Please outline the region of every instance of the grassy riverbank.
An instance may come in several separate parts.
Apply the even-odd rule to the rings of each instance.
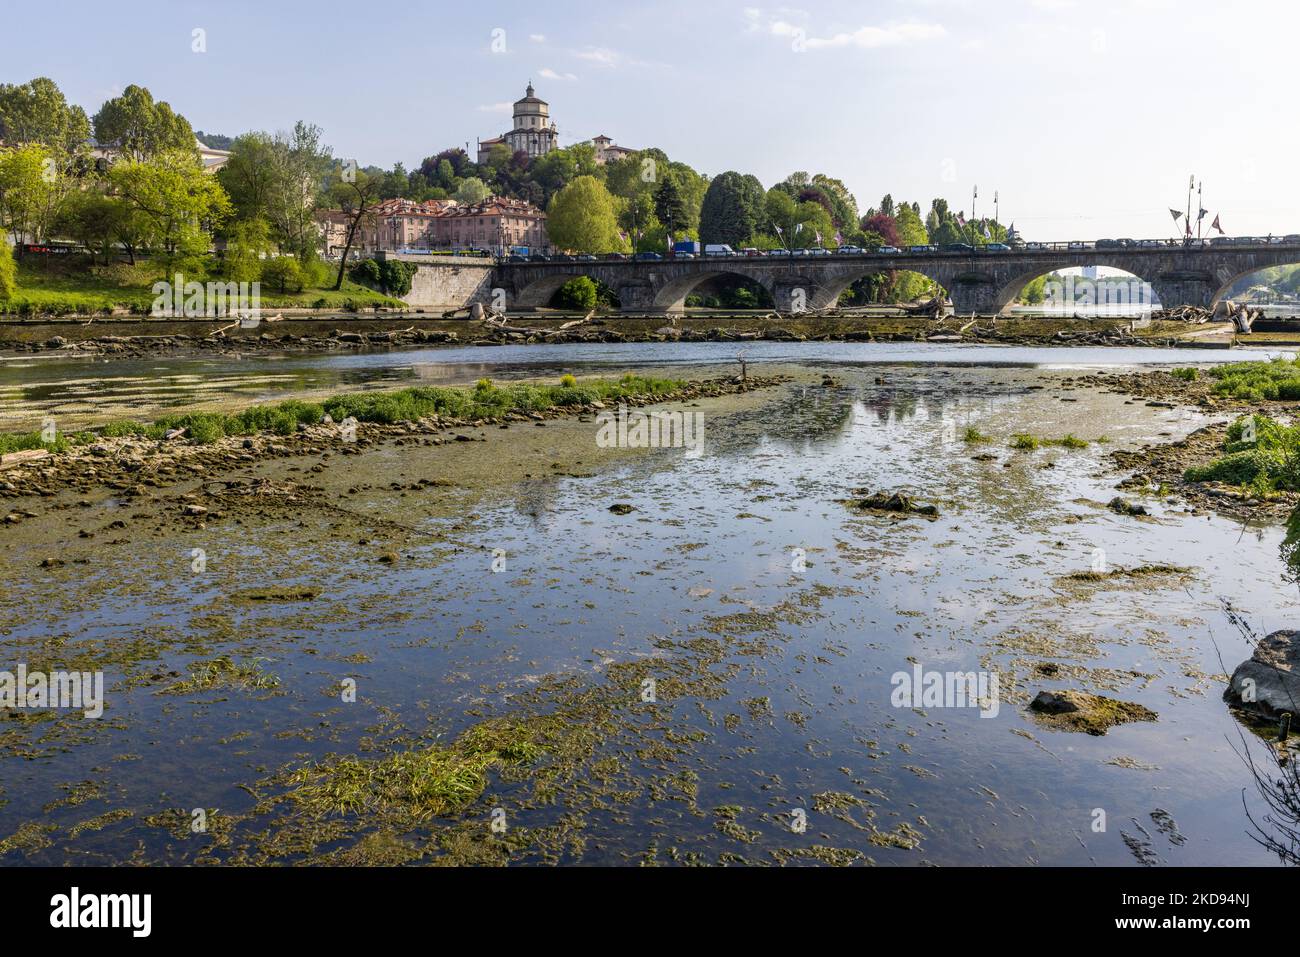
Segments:
[[[57,436],[53,441],[45,441],[40,432],[0,433],[0,453],[39,449],[59,451],[103,437],[139,436],[160,441],[177,430],[184,430],[181,437],[198,444],[210,444],[228,436],[246,436],[264,432],[285,435],[293,434],[300,425],[318,425],[327,417],[338,423],[350,417],[358,421],[388,424],[430,417],[452,418],[466,421],[617,401],[631,397],[667,395],[685,384],[681,381],[628,374],[616,380],[580,381],[568,374],[555,385],[516,384],[500,387],[485,378],[472,387],[413,387],[396,390],[341,393],[312,403],[294,399],[257,405],[235,412],[184,412],[170,414],[150,421],[118,420],[95,430]]]
[[[56,264],[19,264],[17,290],[11,298],[0,301],[0,314],[18,316],[94,316],[125,312],[135,315],[148,315],[156,298],[151,286],[160,279],[167,278],[156,264],[145,264],[73,269]],[[345,278],[341,290],[324,287],[305,288],[298,292],[277,292],[265,283],[261,289],[261,309],[310,308],[358,311],[377,307],[403,309],[407,306],[400,300],[384,295]],[[198,281],[223,281],[220,277],[186,276]]]

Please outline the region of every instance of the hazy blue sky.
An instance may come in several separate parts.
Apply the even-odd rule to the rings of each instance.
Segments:
[[[321,125],[336,154],[387,167],[497,134],[509,125],[508,107],[531,77],[559,125],[562,146],[603,132],[632,147],[653,145],[709,174],[731,169],[754,173],[768,186],[797,168],[841,177],[865,209],[886,192],[926,206],[937,195],[970,214],[972,186],[979,185],[981,215],[1000,191],[1002,216],[1030,239],[1168,236],[1174,231],[1168,208],[1184,206],[1189,173],[1205,181],[1205,204],[1231,234],[1300,232],[1300,205],[1292,181],[1300,137],[1293,117],[1299,8],[1284,2],[1197,0],[901,0],[805,2],[796,8],[698,0],[591,2],[213,2],[5,2],[0,39],[0,81],[17,82],[47,74],[89,112],[128,83],[144,84],[203,130],[233,135],[249,129],[283,129],[301,117]],[[206,31],[206,53],[191,52],[194,29]]]

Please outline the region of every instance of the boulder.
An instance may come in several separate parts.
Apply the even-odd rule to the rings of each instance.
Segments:
[[[1225,701],[1273,718],[1283,712],[1300,713],[1300,631],[1279,630],[1260,640],[1251,657],[1236,668],[1224,693]]]
[[[1046,723],[1060,730],[1083,732],[1094,735],[1104,735],[1111,726],[1132,721],[1153,721],[1157,719],[1157,713],[1141,705],[1068,689],[1060,691],[1041,691],[1030,704],[1030,709],[1040,715]]]

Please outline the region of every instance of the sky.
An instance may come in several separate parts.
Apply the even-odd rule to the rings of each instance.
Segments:
[[[387,168],[503,133],[529,79],[550,106],[564,146],[604,133],[625,147],[653,146],[709,175],[732,169],[754,174],[768,187],[798,169],[843,179],[865,212],[885,194],[923,206],[940,196],[967,215],[991,215],[996,191],[1001,216],[1029,240],[1168,237],[1176,234],[1169,208],[1186,208],[1189,176],[1202,183],[1207,225],[1216,213],[1228,235],[1300,234],[1300,198],[1290,180],[1300,149],[1300,128],[1291,114],[1300,5],[1274,0],[829,0],[786,7],[709,0],[385,3],[242,0],[40,4],[0,0],[0,83],[49,76],[89,114],[131,82],[145,86],[207,133],[289,129],[300,118],[320,125],[335,155]]]

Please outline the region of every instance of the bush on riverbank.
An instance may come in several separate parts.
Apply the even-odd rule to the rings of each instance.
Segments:
[[[1212,369],[1208,372],[1216,381],[1213,387],[1214,394],[1249,401],[1300,399],[1300,358],[1293,360],[1278,358],[1269,361],[1260,361],[1233,363]]]
[[[484,378],[471,388],[437,387],[415,387],[392,391],[347,393],[316,403],[297,400],[254,406],[236,413],[202,412],[169,414],[149,423],[118,421],[105,426],[100,434],[111,437],[133,435],[160,440],[171,430],[185,429],[188,440],[207,445],[226,436],[252,435],[261,432],[290,435],[301,425],[320,424],[327,414],[337,423],[351,416],[359,422],[390,424],[433,416],[470,420],[498,417],[511,412],[526,413],[619,400],[634,395],[665,395],[685,385],[682,381],[627,375],[617,380],[597,380],[581,383],[567,375],[556,385],[515,384],[499,387]]]
[[[1300,491],[1300,426],[1284,424],[1268,416],[1251,415],[1234,422],[1229,428],[1224,445],[1225,455],[1203,466],[1195,466],[1186,470],[1184,478],[1192,483],[1212,481],[1239,486],[1249,486],[1258,493],[1265,494],[1275,491]]]

